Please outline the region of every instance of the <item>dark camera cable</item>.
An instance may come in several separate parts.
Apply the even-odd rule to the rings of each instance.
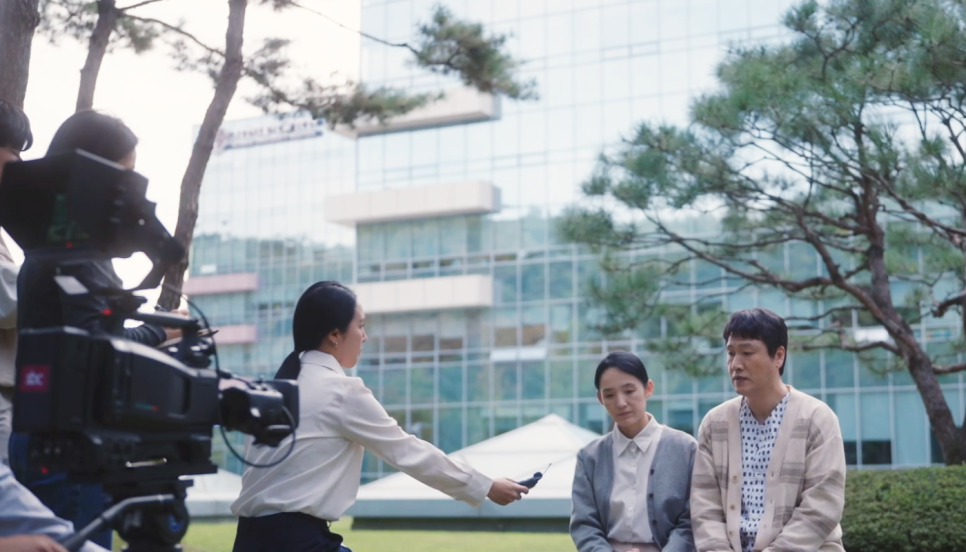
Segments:
[[[255,468],[269,468],[277,466],[287,459],[293,453],[296,440],[296,426],[293,415],[287,408],[282,407],[292,429],[290,446],[284,456],[277,461],[265,464],[259,464],[250,462],[231,445],[224,425],[218,424],[224,442],[231,454],[247,466]],[[250,382],[241,378],[236,378],[229,372],[221,370],[218,353],[214,337],[211,338],[212,355],[214,358],[215,370],[220,379],[231,379],[242,382],[252,390],[256,387]],[[211,330],[212,326],[201,308],[186,296],[168,284],[162,284],[162,287],[179,293],[181,298],[187,303],[190,308],[196,311],[201,318],[206,329]]]
[[[283,407],[283,410],[287,417],[290,425],[293,429],[291,435],[291,442],[289,448],[282,458],[270,463],[260,464],[250,462],[242,455],[235,450],[228,439],[227,433],[223,425],[219,425],[220,430],[224,441],[229,451],[245,465],[254,468],[269,468],[277,466],[286,460],[293,453],[296,440],[296,434],[294,418],[291,413],[287,408]]]

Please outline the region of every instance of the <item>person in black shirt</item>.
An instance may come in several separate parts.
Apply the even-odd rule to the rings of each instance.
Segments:
[[[87,289],[110,288],[121,289],[122,283],[110,259],[89,261],[63,266],[27,257],[20,270],[17,287],[19,302],[17,325],[19,329],[73,326],[94,333],[108,333],[108,323],[102,313],[109,306],[104,299],[93,294],[71,295],[64,292],[53,278],[58,275],[73,276]],[[76,528],[84,527],[99,516],[105,509],[108,499],[100,485],[88,484],[67,484],[64,473],[40,474],[29,469],[27,458],[28,435],[14,434],[10,442],[10,462],[17,479],[59,517],[72,522]],[[88,110],[76,113],[66,120],[55,134],[47,151],[47,156],[82,150],[116,163],[131,171],[135,166],[137,137],[121,120],[95,111]],[[157,346],[166,340],[180,335],[180,330],[145,324],[137,327],[124,329],[121,337],[150,346]],[[108,529],[89,540],[105,548],[111,549],[112,532]]]

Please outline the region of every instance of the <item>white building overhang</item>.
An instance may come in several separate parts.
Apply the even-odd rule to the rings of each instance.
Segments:
[[[501,106],[499,97],[467,87],[446,90],[441,98],[429,101],[427,104],[408,113],[389,119],[384,123],[372,119],[356,122],[354,126],[338,125],[333,131],[349,138],[356,138],[409,130],[453,125],[499,119],[501,115]]]
[[[435,310],[446,310],[464,308],[484,308],[493,306],[493,280],[491,275],[462,275],[445,277],[362,283],[353,286],[360,304],[366,313],[383,314]]]
[[[349,226],[360,224],[407,220],[433,217],[496,212],[500,209],[500,190],[488,182],[469,181],[385,190],[352,193],[332,196],[326,199],[324,211],[327,221]]]

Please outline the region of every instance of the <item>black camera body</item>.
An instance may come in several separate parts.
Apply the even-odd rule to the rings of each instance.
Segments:
[[[137,312],[144,300],[131,292],[158,286],[166,269],[183,259],[185,252],[155,217],[155,204],[145,198],[147,181],[143,176],[85,152],[79,151],[31,161],[6,164],[0,189],[0,222],[29,259],[60,266],[145,252],[154,267],[136,290],[88,289],[74,278],[55,277],[62,291],[68,294],[91,293],[103,298],[110,307],[102,312],[111,331],[94,333],[73,327],[19,329],[13,431],[29,434],[28,468],[43,473],[66,472],[69,480],[102,483],[116,501],[161,492],[171,500],[153,514],[125,519],[122,534],[129,543],[155,550],[145,543],[162,543],[173,551],[188,524],[183,501],[188,483],[179,477],[216,472],[218,467],[211,461],[213,426],[253,434],[255,444],[277,446],[297,429],[299,409],[296,381],[254,382],[236,378],[218,368],[208,368],[215,349],[212,336],[201,336],[199,320],[167,314]],[[163,351],[118,337],[127,318],[181,329],[183,338]]]
[[[216,469],[210,461],[212,428],[219,420],[219,379],[214,370],[188,368],[176,359],[146,346],[110,336],[96,336],[75,327],[23,331],[20,336],[17,363],[17,385],[14,403],[14,431],[31,434],[29,455],[31,466],[52,471],[66,471],[77,479],[103,480],[131,472],[132,477],[146,477],[150,471],[177,471],[180,475],[210,473]],[[163,457],[164,465],[151,464]],[[142,466],[133,471],[128,466]]]

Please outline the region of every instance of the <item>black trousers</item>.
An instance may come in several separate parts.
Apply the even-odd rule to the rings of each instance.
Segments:
[[[342,545],[343,537],[330,531],[327,522],[303,513],[280,513],[261,517],[241,517],[238,524],[233,552],[352,552]]]

